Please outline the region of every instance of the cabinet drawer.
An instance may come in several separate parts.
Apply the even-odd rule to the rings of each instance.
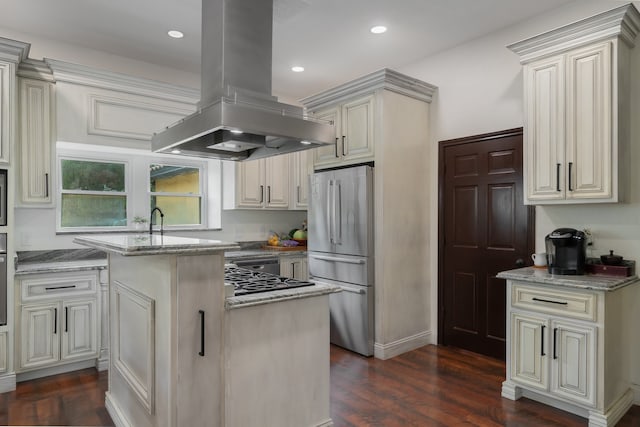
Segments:
[[[21,298],[23,302],[36,301],[54,298],[82,296],[87,295],[95,295],[97,287],[97,274],[93,273],[81,272],[83,273],[60,273],[44,275],[36,275],[21,279]]]
[[[512,284],[511,306],[537,312],[559,315],[565,317],[585,320],[596,321],[597,295],[593,293],[577,291],[566,291],[551,289],[534,287],[518,284]]]

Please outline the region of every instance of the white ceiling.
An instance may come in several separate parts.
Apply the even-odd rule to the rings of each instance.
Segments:
[[[275,0],[273,46],[273,93],[281,97],[297,99],[313,94],[356,77],[385,67],[398,68],[435,53],[557,7],[568,0]],[[19,32],[81,46],[199,74],[200,40],[200,0],[3,0],[0,27]],[[386,34],[375,36],[368,32],[374,24],[382,24],[390,28]],[[169,38],[165,33],[170,29],[180,29],[186,36],[179,40]],[[292,73],[289,68],[296,63],[306,68],[305,73]]]

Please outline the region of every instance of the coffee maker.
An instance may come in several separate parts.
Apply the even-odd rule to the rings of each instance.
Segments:
[[[555,230],[546,236],[545,240],[547,256],[548,271],[550,274],[567,275],[580,275],[584,274],[586,255],[586,235],[581,231],[570,228],[561,228]]]

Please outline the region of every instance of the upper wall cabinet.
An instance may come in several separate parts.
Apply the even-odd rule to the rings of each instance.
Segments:
[[[11,146],[15,137],[15,132],[16,116],[15,112],[16,106],[16,76],[17,64],[24,60],[28,54],[29,44],[3,38],[0,37],[0,163],[9,163]]]
[[[235,188],[235,202],[224,208],[253,209],[288,209],[290,196],[289,155],[282,155],[232,164],[235,168],[235,186],[230,186]]]
[[[314,111],[314,116],[320,119],[334,123],[336,132],[335,144],[314,149],[314,168],[330,167],[370,161],[374,160],[374,132],[373,128],[374,120],[374,95],[366,95],[324,110]]]
[[[524,82],[524,160],[525,204],[553,204],[615,202],[623,201],[629,184],[631,124],[631,93],[638,93],[638,80],[632,80],[632,71],[637,49],[633,50],[635,36],[640,28],[640,15],[632,4],[624,6],[508,46],[522,58]]]
[[[52,154],[55,142],[55,86],[52,75],[44,63],[30,60],[25,60],[20,66],[18,73],[19,99],[19,144],[18,148],[19,164],[18,205],[31,206],[36,205],[46,207],[50,206],[53,202],[54,185],[52,161]]]

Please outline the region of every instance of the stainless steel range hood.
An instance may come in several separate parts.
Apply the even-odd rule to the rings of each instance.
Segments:
[[[271,0],[202,0],[202,35],[201,98],[197,112],[152,136],[152,151],[228,160],[252,160],[335,143],[335,133],[333,125],[304,116],[302,108],[278,102],[271,94],[272,40],[273,4]]]

